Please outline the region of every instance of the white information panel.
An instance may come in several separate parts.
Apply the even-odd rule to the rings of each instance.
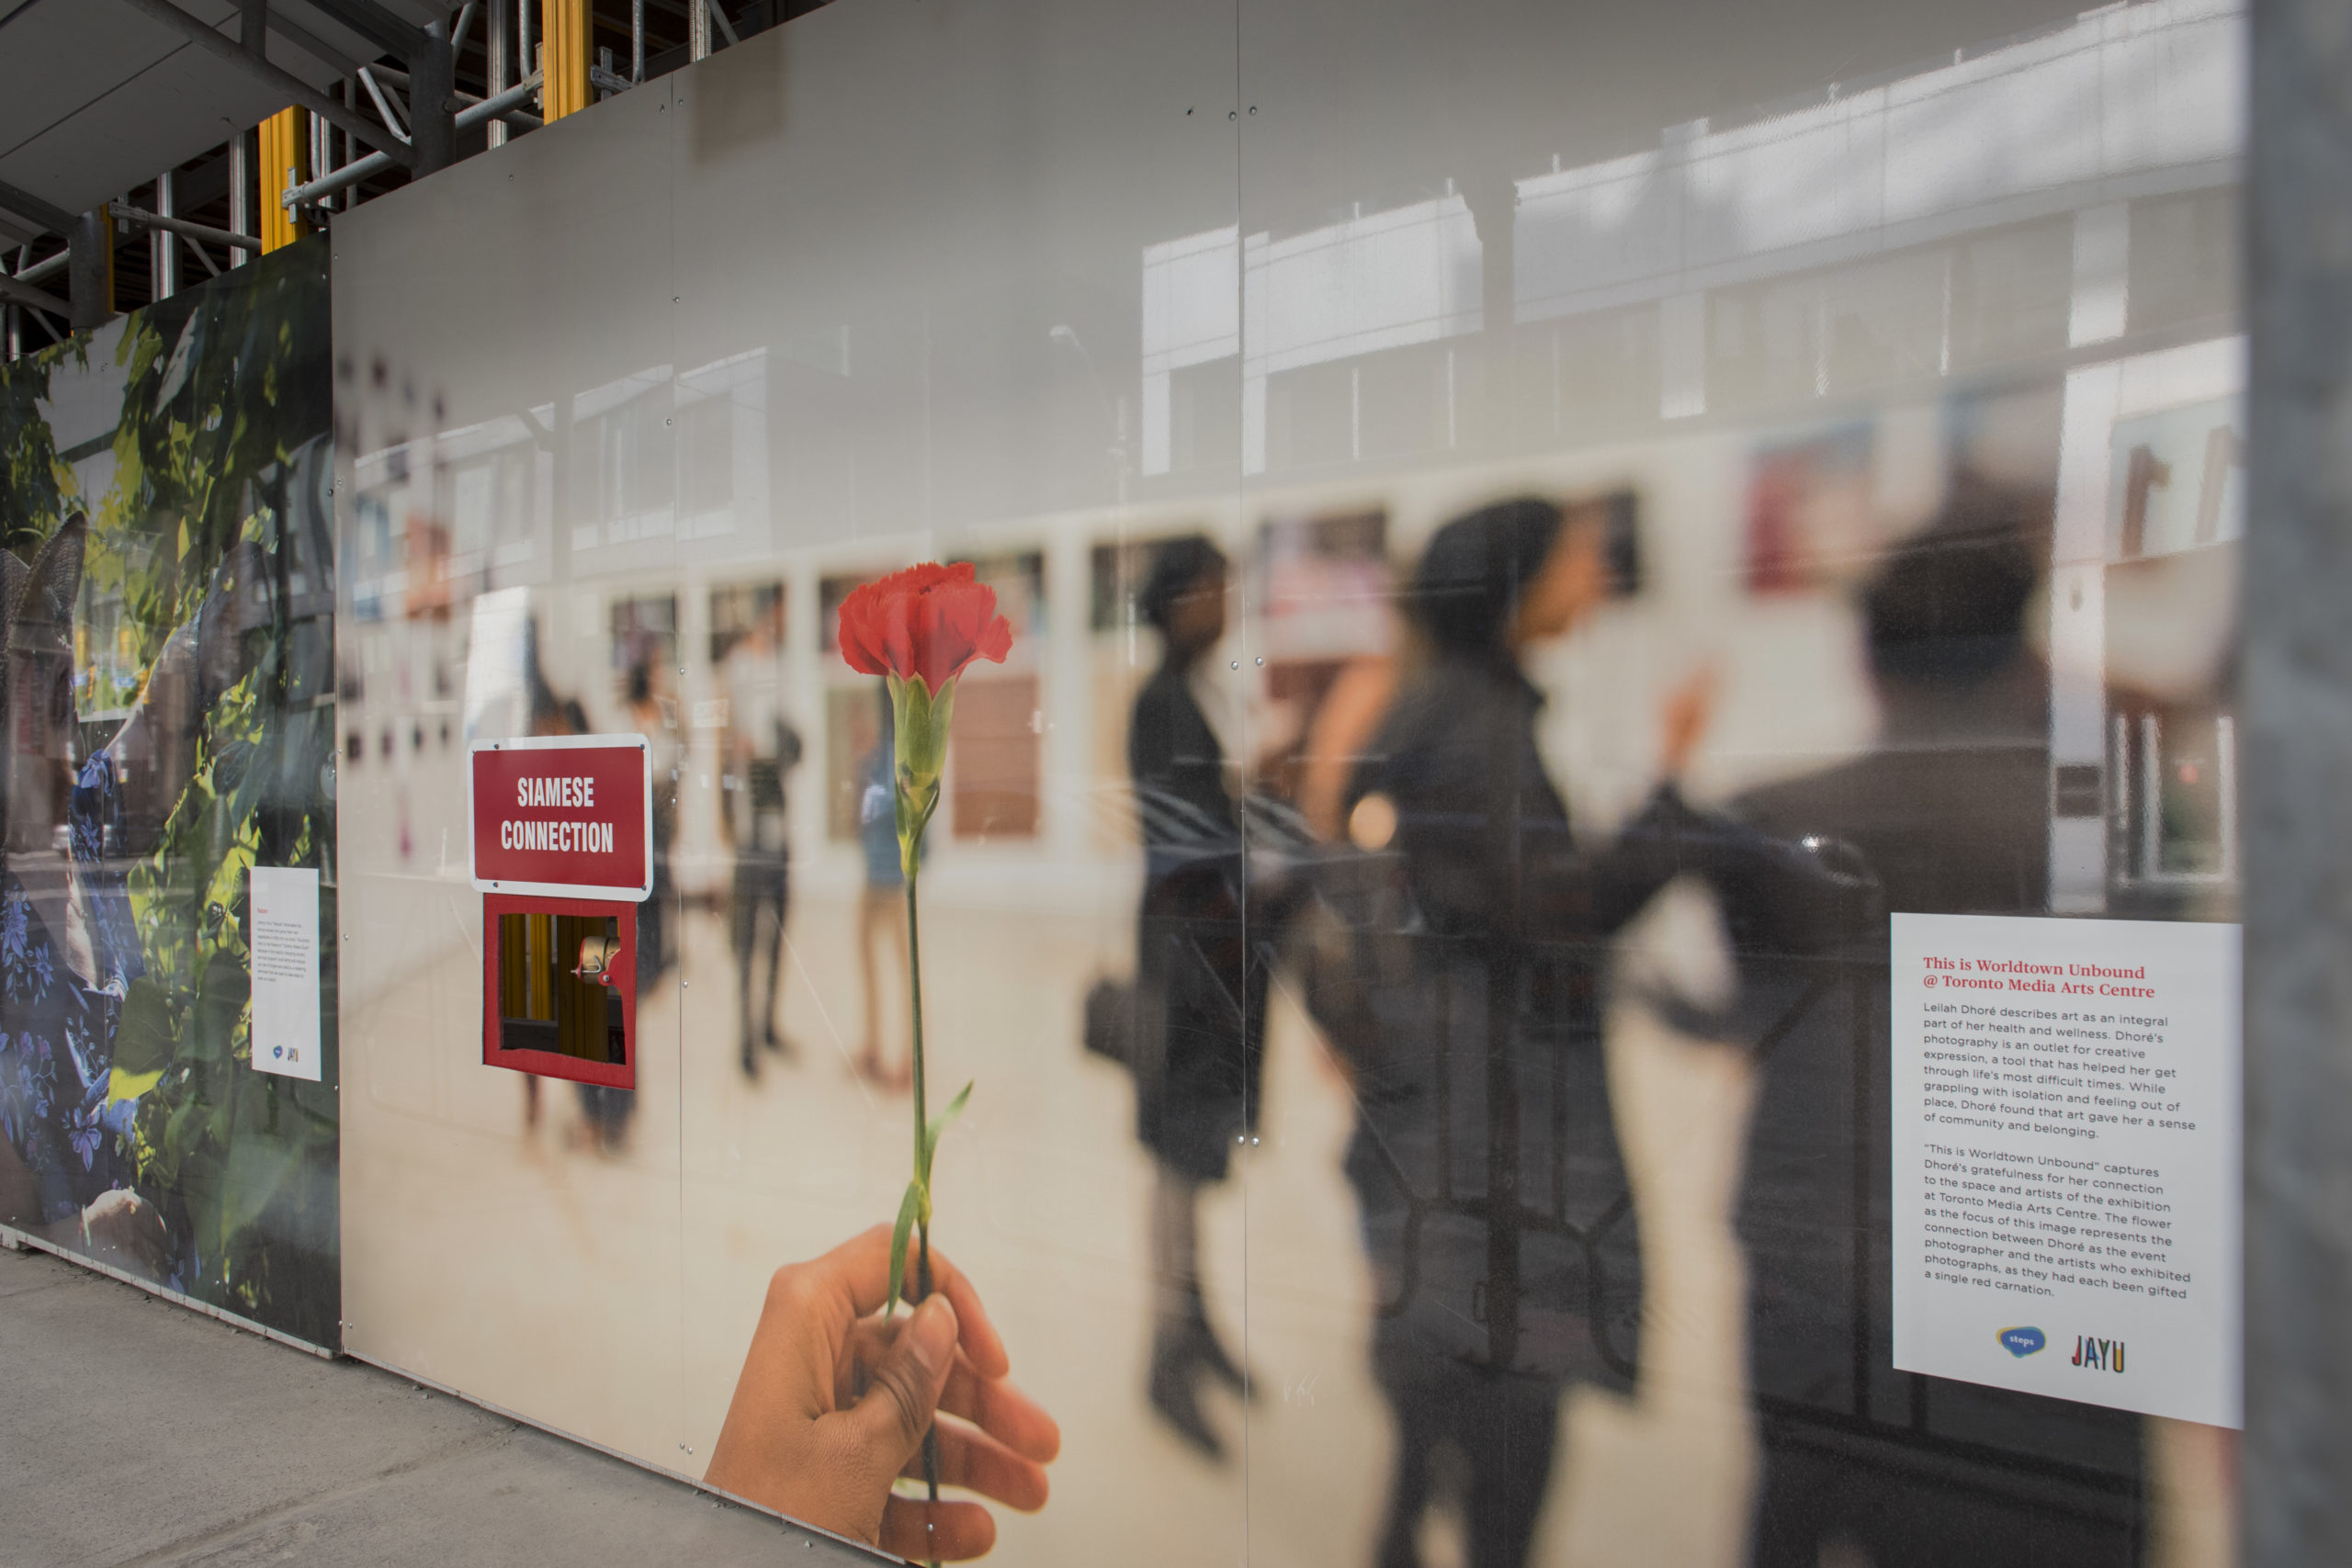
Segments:
[[[2236,925],[2091,919],[1895,915],[1892,919],[1894,1365],[1897,1369],[2222,1427],[2241,1426],[2241,934]]]
[[[315,869],[254,867],[250,870],[248,932],[252,1009],[251,1061],[255,1069],[315,1081],[322,1077],[318,902],[320,875]]]

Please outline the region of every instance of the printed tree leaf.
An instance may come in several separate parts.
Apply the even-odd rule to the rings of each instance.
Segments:
[[[120,1064],[110,1068],[107,1099],[108,1104],[137,1099],[150,1091],[163,1077],[163,1069],[139,1074],[126,1073]]]
[[[114,1074],[134,1076],[159,1075],[174,1055],[174,1022],[168,998],[161,987],[144,976],[130,981],[119,1016],[113,1060]]]

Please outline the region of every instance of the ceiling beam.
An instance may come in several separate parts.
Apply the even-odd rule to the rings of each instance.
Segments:
[[[265,24],[267,31],[277,35],[299,50],[317,60],[338,76],[350,76],[356,74],[358,65],[312,33],[285,18],[282,13],[273,9],[267,14]]]
[[[75,220],[74,215],[11,185],[0,181],[0,208],[25,219],[31,220],[62,236],[68,232]]]
[[[45,311],[62,320],[70,320],[71,312],[68,302],[43,290],[20,282],[4,271],[0,271],[0,299]]]
[[[425,47],[425,32],[373,0],[309,0],[314,8],[382,50],[400,58],[403,62],[412,62]]]
[[[413,164],[413,152],[388,131],[223,35],[167,0],[121,0],[122,4],[148,17],[270,86],[289,103],[303,107],[405,167]]]

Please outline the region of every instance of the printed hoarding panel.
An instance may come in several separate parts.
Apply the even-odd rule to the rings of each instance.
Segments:
[[[325,242],[297,245],[0,368],[0,498],[9,786],[0,976],[0,1223],[150,1284],[320,1346],[340,1343],[335,889],[336,687],[334,660],[333,457]]]
[[[2240,14],[2194,0],[2098,11],[1705,7],[1702,20],[1408,5],[1382,22],[1315,0],[1244,12],[1040,0],[987,13],[831,5],[338,219],[346,667],[376,672],[352,705],[342,874],[349,919],[346,1282],[360,1351],[901,1555],[1089,1561],[1814,1562],[1826,1555],[2128,1564],[2149,1540],[2228,1540],[2228,1439],[2217,1427],[1975,1382],[1897,1353],[1890,912],[2225,925],[2235,919],[2233,424],[2243,357],[2224,235],[2234,231]],[[633,1087],[537,1085],[482,1064],[492,898],[469,882],[467,749],[513,739],[623,735],[647,742],[652,870],[635,931]],[[866,1420],[944,1319],[889,1311],[895,1230],[958,1318],[933,1514],[918,1421],[854,1474],[805,1457]],[[576,930],[548,934],[556,974],[590,965]]]

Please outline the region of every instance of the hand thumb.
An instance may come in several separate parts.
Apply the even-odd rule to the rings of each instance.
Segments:
[[[958,1329],[956,1314],[944,1296],[933,1294],[919,1305],[872,1376],[871,1385],[848,1414],[865,1451],[888,1459],[888,1476],[895,1476],[922,1446],[952,1370]]]

